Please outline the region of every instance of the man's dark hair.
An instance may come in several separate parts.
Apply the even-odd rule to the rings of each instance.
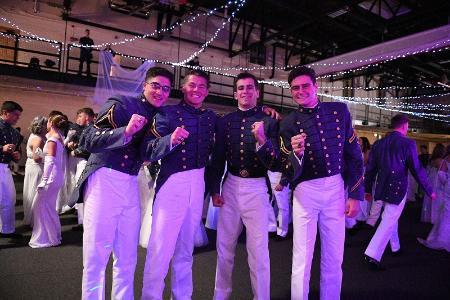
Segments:
[[[367,137],[360,137],[360,138],[362,142],[362,152],[365,153],[369,150],[371,149],[370,141],[369,141]]]
[[[446,154],[446,150],[445,146],[441,143],[437,143],[439,144],[436,144],[432,152],[430,159],[430,161],[433,160],[440,158],[444,158]]]
[[[65,115],[61,112],[56,110],[51,110],[48,116],[48,118],[49,118],[56,115]]]
[[[419,146],[421,147],[419,148],[427,150],[427,146],[423,144]]]
[[[150,78],[153,78],[157,76],[161,76],[165,77],[170,80],[171,84],[173,83],[173,74],[168,70],[164,68],[160,67],[151,67],[147,72],[145,77],[145,81],[146,81]]]
[[[254,83],[256,89],[259,90],[259,86],[257,78],[252,74],[250,73],[244,72],[239,74],[238,74],[234,82],[234,91],[236,91],[237,87],[237,82],[238,80],[250,78],[253,79]]]
[[[92,108],[88,107],[84,107],[86,108],[82,108],[77,111],[77,115],[81,113],[85,113],[87,115],[92,118],[94,118],[95,114]]]
[[[303,66],[293,69],[289,74],[288,79],[289,86],[293,80],[298,77],[304,75],[309,76],[314,85],[316,82],[316,77],[315,70],[311,68]]]
[[[396,114],[391,120],[391,127],[392,129],[396,129],[400,127],[404,124],[409,122],[409,120],[407,116],[402,114]]]
[[[8,113],[10,113],[17,110],[21,112],[23,111],[23,108],[17,103],[13,101],[6,101],[2,103],[1,110],[2,114],[4,111]]]
[[[210,85],[210,79],[209,74],[201,70],[197,69],[193,69],[189,71],[188,71],[185,76],[183,82],[185,84],[188,79],[188,77],[192,75],[197,76],[199,76],[203,78],[207,81],[207,86],[209,89]]]

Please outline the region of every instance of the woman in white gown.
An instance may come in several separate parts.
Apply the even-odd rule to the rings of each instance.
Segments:
[[[23,200],[24,216],[23,225],[32,225],[32,202],[36,193],[37,186],[40,182],[43,170],[43,153],[42,148],[45,142],[45,138],[47,119],[42,116],[36,116],[31,123],[30,129],[31,133],[28,139],[26,148],[27,158],[25,166],[25,170],[23,192]]]
[[[434,191],[438,189],[440,185],[438,175],[439,169],[446,153],[445,146],[440,143],[435,146],[431,155],[430,162],[427,168],[428,179],[431,184]],[[434,224],[436,223],[441,205],[441,198],[437,196],[435,200],[431,200],[429,196],[425,195],[423,202],[421,217],[421,221],[424,222]]]
[[[44,146],[44,169],[41,181],[37,188],[37,192],[33,202],[33,230],[29,246],[33,248],[49,247],[61,244],[61,227],[59,217],[55,209],[57,197],[59,191],[64,183],[63,158],[64,147],[63,142],[64,138],[61,133],[62,129],[67,125],[67,119],[60,115],[56,115],[49,118],[47,125],[48,134],[47,135],[47,140]]]
[[[450,146],[447,146],[447,153],[446,157],[442,162],[437,174],[438,180],[438,186],[436,190],[436,198],[441,197],[438,217],[433,227],[426,240],[418,238],[418,241],[427,247],[434,249],[444,249],[450,253]]]

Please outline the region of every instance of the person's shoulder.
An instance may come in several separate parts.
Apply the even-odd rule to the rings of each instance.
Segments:
[[[296,110],[292,111],[281,120],[280,124],[290,124],[295,121],[296,117]]]
[[[322,102],[322,104],[321,105],[325,108],[323,109],[329,110],[344,111],[348,110],[348,108],[346,104],[341,102]]]

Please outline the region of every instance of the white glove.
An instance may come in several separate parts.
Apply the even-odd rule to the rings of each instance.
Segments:
[[[55,157],[53,156],[46,155],[44,159],[44,168],[42,177],[41,181],[37,187],[39,191],[40,190],[41,190],[48,187],[50,176],[53,169],[55,165]]]
[[[35,155],[43,159],[44,158],[44,154],[41,148],[36,148],[35,152],[33,153],[37,154]]]

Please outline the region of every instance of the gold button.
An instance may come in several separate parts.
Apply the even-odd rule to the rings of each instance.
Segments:
[[[241,148],[240,153],[244,153],[244,149],[243,151]]]
[[[340,130],[340,127],[335,128],[338,130]]]
[[[100,132],[98,131],[94,134],[99,135],[100,135]],[[6,140],[5,141],[6,143]]]
[[[179,118],[179,121],[182,121],[183,119],[184,118]]]
[[[330,166],[330,164],[331,163],[327,162],[327,165]]]
[[[181,152],[184,153],[187,151],[184,149],[183,148]]]
[[[329,154],[324,155],[328,158],[329,156]]]
[[[331,170],[328,170],[328,173],[331,173]]]
[[[312,157],[310,157],[310,160],[313,161],[315,159]]]
[[[322,138],[321,141],[324,142],[325,140],[325,138]]]
[[[230,138],[230,135],[227,135],[227,138]]]
[[[254,166],[255,168],[259,166],[257,165],[256,163]]]
[[[316,165],[313,164],[312,167],[315,168],[316,168]]]
[[[319,115],[316,115],[316,118],[319,118]]]
[[[310,145],[310,143],[308,143],[305,145],[309,147]]]
[[[183,165],[183,169],[186,169],[187,168],[186,165]]]
[[[240,145],[243,145],[245,143],[241,142],[240,141]]]
[[[339,119],[336,119],[336,122],[339,122]]]
[[[184,145],[187,143],[183,142],[180,144]]]
[[[396,173],[394,172],[396,171],[392,171],[392,174]]]
[[[110,132],[110,135],[114,134],[113,133],[112,129]]]
[[[300,133],[304,132],[303,131],[303,129],[300,129]]]
[[[182,160],[185,161],[186,161],[186,157],[183,157]]]
[[[181,125],[181,129],[182,127],[184,130],[185,126],[186,125]]]
[[[341,169],[341,166],[338,166],[338,169]]]
[[[124,167],[126,165],[123,163],[121,163],[121,166]]]
[[[326,150],[327,148],[327,146],[324,146],[323,149]]]
[[[242,122],[246,122],[246,121],[245,117],[243,120],[242,118]]]
[[[322,125],[320,121],[318,124],[318,126],[321,126]]]
[[[242,156],[241,158],[240,158],[242,162],[244,159]]]
[[[337,113],[337,111],[332,112],[336,115]]]
[[[241,137],[244,137],[244,134],[241,134]]]
[[[337,138],[341,138],[341,135],[337,135]]]
[[[254,160],[257,161],[258,159],[259,158],[255,157]]]
[[[310,151],[307,153],[311,154],[314,152]]]
[[[241,130],[244,130],[244,127],[242,125]]]
[[[299,126],[300,122],[299,121],[296,122]]]
[[[318,173],[319,172],[315,171],[314,174],[317,175]]]
[[[341,142],[340,144],[339,142],[338,146],[342,146]]]
[[[124,155],[124,158],[127,159],[128,159],[128,155]]]
[[[323,134],[323,130],[320,130],[320,133]]]

